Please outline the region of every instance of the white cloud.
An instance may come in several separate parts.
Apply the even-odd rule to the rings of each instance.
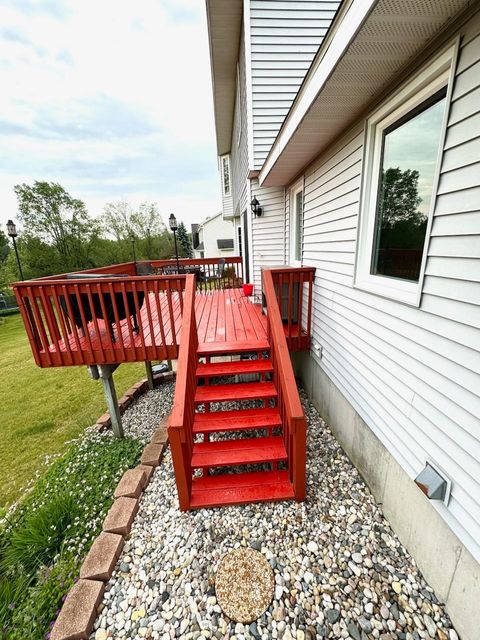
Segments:
[[[125,197],[135,203],[145,199],[157,201],[165,215],[171,211],[188,223],[198,221],[218,210],[220,203],[216,159],[206,21],[203,0],[145,0],[136,4],[123,0],[40,2],[32,0],[13,0],[0,5],[0,164],[1,226],[8,217],[16,217],[16,204],[12,186],[18,182],[31,182],[35,179],[58,181],[75,196],[85,200],[91,213],[97,215],[108,200]]]

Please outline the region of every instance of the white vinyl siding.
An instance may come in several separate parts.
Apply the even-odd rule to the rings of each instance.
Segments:
[[[234,124],[232,136],[230,160],[232,203],[232,209],[235,216],[241,215],[247,206],[247,201],[248,151],[247,97],[246,84],[245,45],[244,39],[242,36],[239,54],[237,92],[235,103]]]
[[[340,1],[314,0],[299,1],[295,0],[250,0],[250,24],[253,121],[254,137],[253,141],[254,169],[260,170],[310,65],[329,27],[339,5]]]
[[[272,266],[280,266],[285,264],[285,188],[272,187],[260,188],[257,180],[252,180],[251,185],[251,191],[257,198],[263,210],[263,215],[252,219],[252,247],[254,267],[253,280],[256,294],[261,291],[261,268]]]
[[[480,18],[477,14],[464,28],[450,109],[437,198],[431,232],[420,308],[415,308],[353,288],[353,283],[364,139],[363,120],[305,172],[303,264],[316,267],[313,307],[313,342],[323,346],[322,358],[312,355],[413,480],[429,457],[439,464],[453,481],[449,507],[432,502],[455,533],[475,557],[480,560],[480,190],[480,123],[473,125],[480,117],[480,73],[475,72],[480,60]]]

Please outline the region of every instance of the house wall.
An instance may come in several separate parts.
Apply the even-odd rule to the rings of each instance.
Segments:
[[[304,358],[299,369],[307,388],[350,456],[358,465],[398,533],[441,598],[445,600],[463,638],[478,638],[478,625],[474,611],[480,600],[480,341],[480,19],[479,13],[463,27],[444,150],[420,307],[412,307],[353,288],[355,252],[359,209],[365,120],[360,121],[336,145],[322,155],[305,172],[303,264],[316,267],[313,307],[313,347],[310,357]],[[411,482],[430,458],[440,466],[453,482],[449,506],[428,501]]]
[[[250,0],[249,27],[250,32],[253,133],[253,169],[259,170],[262,166],[310,65],[325,35],[339,5],[340,1],[318,0],[309,0],[301,2],[294,0]]]
[[[232,194],[232,206],[234,215],[240,216],[246,208],[248,200],[247,185],[247,178],[249,170],[248,149],[248,126],[247,103],[246,76],[245,41],[242,33],[240,51],[239,49],[237,88],[235,103],[234,120],[230,154],[231,164]]]
[[[203,252],[205,258],[221,257],[225,257],[237,255],[234,248],[225,250],[218,250],[217,239],[230,239],[235,240],[235,228],[233,220],[224,220],[220,213],[202,223],[199,232],[199,239],[201,243],[203,242],[204,248]]]
[[[253,262],[253,280],[256,295],[261,293],[261,274],[262,268],[273,266],[280,266],[285,264],[285,189],[276,187],[259,187],[256,179],[251,181],[251,194],[256,196],[263,209],[262,217],[256,217],[249,211],[252,221],[252,238],[251,242]]]

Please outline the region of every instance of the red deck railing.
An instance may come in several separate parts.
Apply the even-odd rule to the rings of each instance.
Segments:
[[[238,256],[230,256],[225,258],[191,258],[179,260],[180,273],[196,275],[196,287],[197,291],[205,291],[215,289],[226,289],[240,287],[243,283],[243,275],[242,258]],[[177,272],[176,260],[154,260],[149,263],[157,274],[167,275],[173,272]]]
[[[293,351],[310,349],[313,285],[315,267],[281,267],[268,270],[271,274],[284,330],[287,340],[288,347]]]
[[[195,276],[197,290],[204,291],[240,286],[242,279],[242,262],[240,257],[230,257],[225,259],[180,259],[178,269],[176,260],[142,261],[114,265],[16,283],[13,287],[22,316],[36,364],[41,367],[104,364],[153,360],[177,359],[186,275]]]
[[[282,317],[278,300],[278,290],[275,286],[275,276],[279,275],[279,271],[269,270],[263,270],[263,287],[267,308],[267,328],[273,367],[273,379],[278,395],[278,408],[282,419],[284,444],[288,455],[288,464],[290,479],[293,485],[296,500],[301,501],[305,499],[306,487],[306,421],[299,395],[292,365]],[[277,281],[282,285],[284,279],[280,277]],[[297,280],[289,279],[290,285]]]
[[[190,505],[190,497],[192,481],[192,474],[191,461],[193,445],[193,424],[195,413],[196,372],[198,360],[197,352],[198,340],[195,316],[195,281],[193,275],[187,275],[186,282],[182,323],[173,408],[169,421],[169,438],[180,506],[181,510],[188,510]]]
[[[170,359],[176,358],[178,354],[177,334],[180,327],[185,281],[185,276],[128,276],[124,278],[99,274],[95,277],[83,278],[78,273],[72,278],[66,278],[18,283],[14,287],[18,303],[37,365],[43,367],[102,364]]]

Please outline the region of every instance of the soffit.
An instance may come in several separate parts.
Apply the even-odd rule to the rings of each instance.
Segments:
[[[242,0],[206,0],[209,38],[215,121],[218,155],[229,153],[232,135],[236,85],[236,72],[241,32],[243,5]]]
[[[293,106],[260,173],[260,184],[267,186],[281,186],[287,184],[365,110],[374,99],[453,17],[470,4],[467,0],[379,0],[363,22],[313,99],[307,107],[299,100]],[[302,88],[308,89],[308,82],[315,82],[314,75],[322,72],[322,60],[317,65],[313,64]],[[300,123],[287,138],[288,126],[295,122],[295,117]],[[335,34],[330,42],[334,43]]]

